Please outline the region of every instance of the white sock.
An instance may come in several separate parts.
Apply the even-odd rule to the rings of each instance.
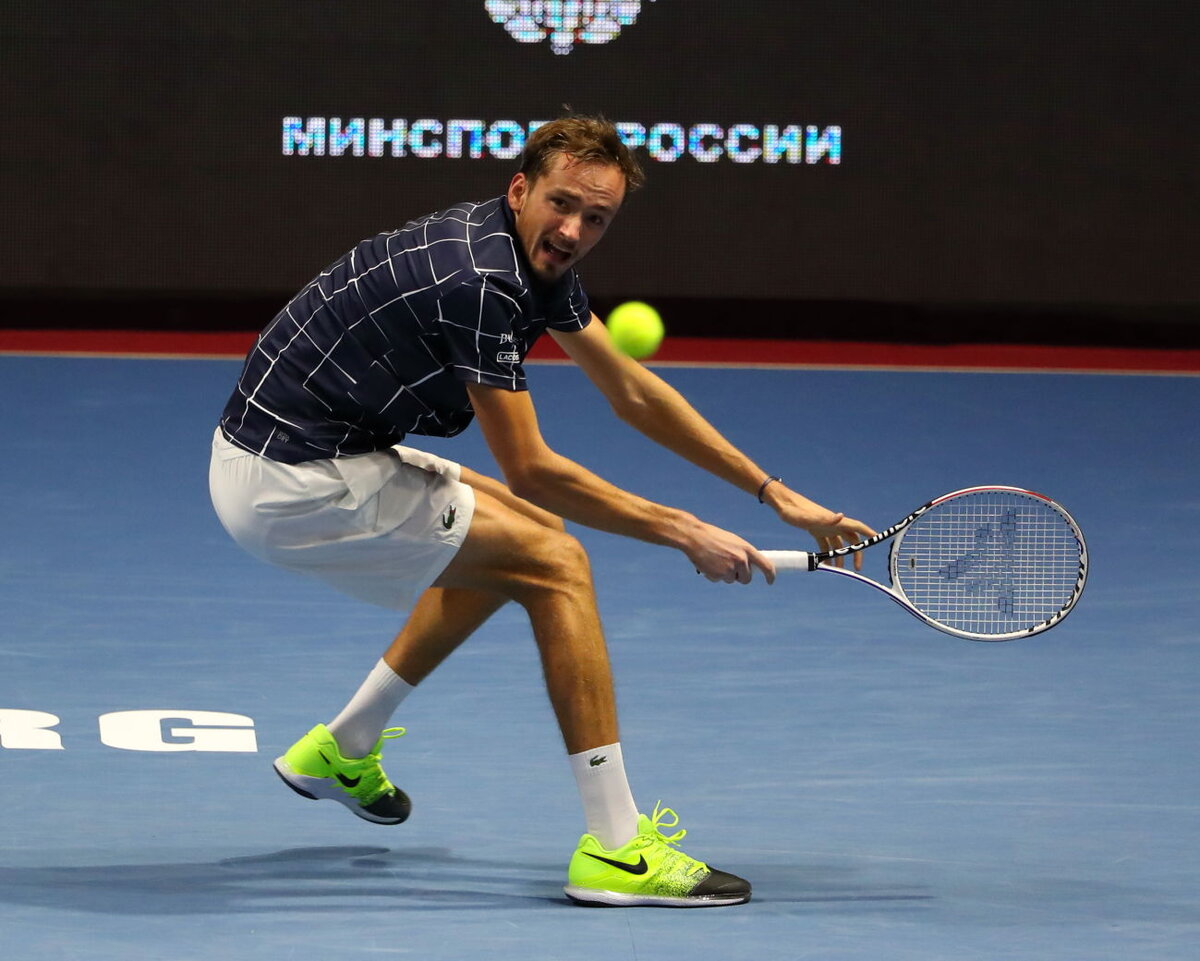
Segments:
[[[347,705],[327,727],[336,739],[343,756],[347,758],[359,758],[369,753],[379,738],[381,732],[401,703],[415,688],[400,677],[384,660],[380,659]]]
[[[615,743],[568,756],[581,795],[586,823],[586,831],[597,839],[604,848],[611,850],[622,846],[637,833],[638,812],[626,778],[620,744]]]

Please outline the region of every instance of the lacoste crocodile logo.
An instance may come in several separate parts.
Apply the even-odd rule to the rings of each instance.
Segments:
[[[593,767],[599,766],[607,762],[607,757],[598,755],[592,757],[589,761],[589,765]]]
[[[456,518],[456,509],[455,505],[451,505],[444,513],[442,517],[442,521],[443,527],[447,530],[452,529]]]

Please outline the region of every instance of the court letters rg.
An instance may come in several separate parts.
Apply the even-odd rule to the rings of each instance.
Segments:
[[[106,713],[98,717],[100,743],[116,749],[159,752],[201,751],[212,752],[256,752],[258,748],[253,719],[240,714],[195,710],[137,710]],[[13,749],[63,750],[62,736],[55,729],[60,722],[59,717],[43,711],[0,708],[0,748]]]

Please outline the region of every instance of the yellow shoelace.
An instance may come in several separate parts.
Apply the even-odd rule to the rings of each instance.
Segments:
[[[663,828],[670,829],[676,827],[680,821],[676,812],[668,807],[663,807],[660,799],[656,804],[650,819],[655,832],[668,844],[676,845],[687,833],[686,829],[681,829],[673,835],[666,835]]]
[[[364,763],[362,768],[361,779],[357,789],[352,792],[356,797],[362,797],[372,801],[384,794],[394,790],[394,786],[387,777],[380,765],[380,753],[376,750],[362,759]],[[385,740],[396,739],[406,734],[406,729],[402,727],[395,727],[381,731],[381,738]]]

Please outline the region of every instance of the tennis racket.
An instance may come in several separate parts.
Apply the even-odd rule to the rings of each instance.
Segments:
[[[764,551],[779,571],[825,571],[853,578],[876,588],[929,626],[956,636],[979,641],[1006,641],[1038,634],[1058,624],[1075,606],[1086,583],[1088,563],[1086,544],[1078,524],[1063,507],[1044,495],[1016,487],[982,486],[951,492],[918,508],[900,522],[862,542],[828,552]],[[852,570],[835,566],[836,560],[873,546],[893,537],[889,557],[890,585],[885,585]]]

